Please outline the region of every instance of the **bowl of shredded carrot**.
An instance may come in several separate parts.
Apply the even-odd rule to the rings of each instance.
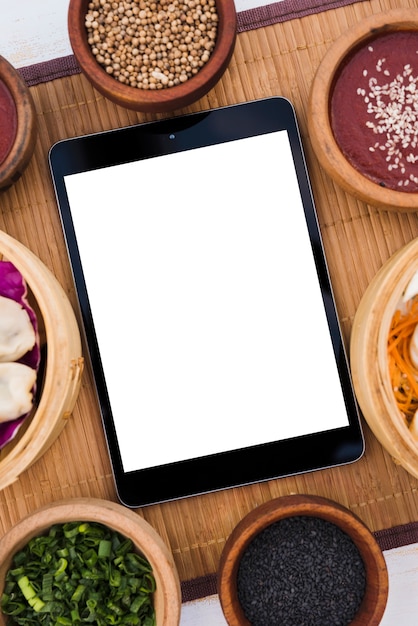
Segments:
[[[353,383],[358,401],[363,415],[374,434],[396,463],[400,465],[414,476],[418,478],[418,237],[403,247],[387,260],[374,277],[363,295],[354,319],[350,343],[350,357]]]

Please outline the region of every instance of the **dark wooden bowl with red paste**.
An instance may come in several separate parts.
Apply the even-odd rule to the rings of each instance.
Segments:
[[[311,140],[316,156],[324,169],[337,184],[356,197],[379,208],[414,212],[418,210],[418,9],[401,9],[370,16],[347,31],[331,46],[317,70],[311,89],[308,112],[308,121]]]
[[[17,70],[4,58],[0,56],[0,189],[5,189],[18,180],[29,162],[34,150],[37,136],[37,126],[35,108],[29,89]]]
[[[291,626],[303,624],[317,624],[321,626],[376,626],[380,623],[386,606],[388,594],[388,575],[384,557],[373,535],[360,519],[339,503],[319,496],[296,494],[270,500],[252,510],[236,526],[227,540],[221,555],[218,571],[218,593],[225,618],[229,626],[262,626],[281,623]]]

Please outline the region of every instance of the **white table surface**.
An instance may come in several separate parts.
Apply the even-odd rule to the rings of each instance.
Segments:
[[[67,18],[68,0],[16,0],[7,4],[7,8],[3,9],[0,24],[0,54],[15,66],[19,68],[72,54],[67,32]],[[412,544],[408,546],[389,550],[384,553],[388,567],[390,584],[388,602],[381,626],[418,626],[418,544]],[[217,596],[212,597],[188,603],[183,606],[180,626],[226,626]],[[234,0],[238,12],[270,3],[262,0]],[[0,0],[4,5],[6,0]]]
[[[3,9],[0,21],[0,54],[4,57],[14,66],[18,68],[73,54],[67,32],[67,20],[68,0],[15,0],[6,4],[6,0],[0,0],[3,5]],[[270,4],[267,0],[235,0],[237,12],[243,11]]]

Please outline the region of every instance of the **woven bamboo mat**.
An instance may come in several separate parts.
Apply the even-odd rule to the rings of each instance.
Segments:
[[[354,314],[363,293],[374,274],[389,256],[418,234],[417,215],[380,212],[345,194],[321,170],[312,152],[306,125],[306,107],[310,85],[316,69],[330,44],[348,27],[370,14],[401,6],[415,6],[415,0],[365,0],[348,6],[239,34],[233,59],[221,82],[202,100],[183,112],[194,111],[275,95],[282,95],[293,101],[299,119],[344,336],[348,342]],[[396,466],[365,425],[366,454],[360,461],[352,465],[143,508],[137,512],[157,529],[172,549],[182,581],[215,572],[225,540],[238,521],[251,509],[270,498],[295,492],[317,494],[335,499],[359,515],[373,531],[418,520],[418,481]],[[134,113],[114,105],[95,92],[82,75],[78,74],[32,87],[40,129],[35,155],[23,176],[12,188],[0,195],[0,227],[32,249],[55,274],[67,291],[72,302],[76,304],[66,252],[47,163],[47,151],[56,140],[154,119],[158,116]],[[47,453],[12,485],[0,493],[0,534],[33,509],[52,501],[75,496],[101,497],[117,500],[90,373],[87,367],[76,408],[63,432]],[[212,181],[214,198],[219,193]]]

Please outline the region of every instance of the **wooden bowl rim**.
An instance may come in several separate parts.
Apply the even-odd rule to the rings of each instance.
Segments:
[[[181,603],[181,591],[179,579],[172,554],[155,529],[144,519],[132,510],[114,502],[98,498],[80,497],[58,501],[44,506],[26,516],[10,529],[0,540],[0,596],[3,589],[4,577],[11,564],[14,554],[24,546],[31,537],[39,536],[54,524],[75,521],[90,521],[104,524],[134,541],[137,549],[144,554],[151,564],[156,579],[158,591],[155,596],[157,617],[157,626],[179,626]],[[0,624],[3,619],[0,613]]]
[[[217,9],[219,17],[217,41],[208,61],[197,74],[182,84],[168,88],[156,90],[142,90],[121,83],[107,73],[97,62],[87,41],[87,36],[84,24],[84,18],[87,8],[88,0],[70,0],[68,10],[68,31],[71,45],[75,56],[82,70],[95,88],[106,97],[120,105],[136,110],[147,112],[167,112],[184,106],[198,100],[214,86],[225,70],[233,53],[236,38],[237,20],[234,0],[216,0]]]
[[[318,68],[311,86],[308,109],[309,128],[315,153],[321,164],[331,177],[343,188],[363,200],[389,210],[401,210],[415,212],[418,206],[418,194],[398,191],[382,187],[367,178],[351,165],[341,151],[334,137],[329,117],[329,101],[334,79],[344,59],[354,50],[369,39],[391,31],[418,30],[418,8],[405,9],[401,8],[372,15],[363,19],[338,37],[328,50]]]
[[[302,516],[318,517],[333,523],[346,532],[357,547],[363,558],[368,579],[365,595],[355,619],[351,624],[367,624],[371,626],[379,624],[387,602],[388,590],[388,574],[385,560],[376,539],[364,523],[351,511],[337,502],[321,496],[305,494],[293,494],[276,498],[260,505],[248,513],[235,527],[226,542],[221,555],[217,578],[218,595],[229,626],[246,626],[250,623],[246,619],[236,597],[235,582],[241,556],[249,544],[258,533],[275,522],[289,517]],[[368,577],[372,575],[373,581]]]
[[[17,124],[15,140],[9,152],[0,166],[0,187],[15,181],[14,177],[18,178],[32,156],[35,146],[37,135],[37,125],[36,114],[33,100],[28,87],[18,71],[2,56],[0,56],[0,78],[4,83],[12,96],[15,104],[17,117]]]

